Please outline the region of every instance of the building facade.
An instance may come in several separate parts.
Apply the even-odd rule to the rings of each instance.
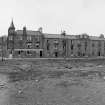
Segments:
[[[8,30],[7,45],[7,47],[8,57],[19,58],[57,58],[68,57],[66,58],[75,57],[90,57],[105,56],[105,40],[104,35],[100,35],[99,37],[94,36],[90,36],[84,33],[85,34],[77,35],[67,35],[65,31],[60,34],[51,34],[43,33],[42,28],[40,28],[36,31],[27,30],[24,26],[22,30],[15,30],[15,25],[14,27],[13,21],[12,21],[10,26]]]

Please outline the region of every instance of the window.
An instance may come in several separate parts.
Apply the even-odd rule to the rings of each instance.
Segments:
[[[18,51],[19,56],[21,53],[21,51]]]
[[[101,42],[99,42],[98,45],[98,47],[101,47]]]
[[[18,40],[22,40],[22,36],[20,36],[19,35]]]
[[[19,53],[17,54],[21,55],[22,52],[23,54],[23,51],[21,50],[17,52]]]
[[[73,40],[71,40],[71,50],[73,50]]]
[[[73,50],[73,45],[71,45],[71,50]]]
[[[81,54],[82,53],[78,52],[78,56],[81,56]]]
[[[78,48],[82,47],[81,46],[81,44],[78,44]]]
[[[54,40],[54,43],[57,44],[58,44],[58,40]]]
[[[98,53],[98,56],[101,56],[100,50]]]
[[[57,49],[58,49],[58,44],[54,43],[54,48]]]
[[[58,52],[56,52],[54,53],[55,57],[58,57]]]
[[[31,51],[27,51],[27,55],[32,55],[32,52]]]
[[[32,48],[32,43],[27,43],[27,48]]]
[[[66,47],[66,41],[65,39],[62,41],[63,47],[64,50]]]
[[[87,42],[85,42],[85,52],[87,48]]]
[[[9,36],[9,40],[13,40],[13,36]]]
[[[92,55],[94,56],[94,51],[92,51]]]
[[[40,40],[39,36],[38,38],[37,36],[35,39],[36,42],[39,42]]]
[[[27,40],[30,41],[32,40],[32,37],[31,36],[27,36]]]
[[[36,48],[39,48],[40,44],[40,42],[38,40],[35,45],[36,45]]]
[[[92,45],[93,48],[95,46],[93,42]]]
[[[49,50],[50,46],[50,44],[48,40],[47,41],[47,50]]]
[[[40,52],[40,57],[44,56],[43,55],[43,52],[41,50]]]

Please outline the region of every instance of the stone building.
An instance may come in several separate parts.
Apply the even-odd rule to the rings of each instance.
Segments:
[[[53,34],[43,33],[42,28],[40,28],[36,31],[27,30],[26,26],[25,28],[24,26],[22,30],[15,30],[15,27],[13,21],[12,21],[10,26],[8,30],[7,45],[7,49],[9,54],[8,57],[10,56],[16,58],[57,58],[68,57],[66,58],[73,57],[90,57],[105,56],[105,40],[104,35],[101,34],[99,37],[94,36],[90,36],[85,33],[80,35],[67,35],[65,31],[60,34]]]
[[[43,57],[43,46],[44,36],[40,29],[37,31],[31,31],[26,29],[26,27],[23,27],[23,30],[15,30],[15,28],[13,22],[13,20],[8,30],[8,37],[7,44],[8,42],[7,46],[8,44],[7,48],[9,52],[9,54],[16,58],[18,57],[22,58],[21,57],[25,58],[24,57],[30,58],[31,56],[32,58],[35,57]]]
[[[8,57],[8,54],[7,51],[8,53],[7,48],[7,36],[1,36],[0,39],[0,58],[3,57]]]

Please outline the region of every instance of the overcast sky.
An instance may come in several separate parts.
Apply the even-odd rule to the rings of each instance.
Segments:
[[[91,35],[97,35],[97,36],[102,33],[105,34],[105,0],[0,0],[0,14],[1,12],[0,19],[0,35],[2,35],[7,34],[8,28],[11,22],[12,18],[13,18],[16,29],[22,29],[24,25],[25,27],[26,25],[27,29],[36,30],[40,27],[43,27],[43,31],[46,33],[61,33],[61,30],[65,30],[67,33],[68,34],[76,34],[87,33]]]

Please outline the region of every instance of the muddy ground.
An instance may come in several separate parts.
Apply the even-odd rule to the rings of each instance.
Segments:
[[[0,62],[0,105],[105,105],[105,60],[73,60],[69,61],[57,60],[41,60],[43,61],[38,60],[34,61],[35,60],[18,60],[16,61],[12,60],[8,61]]]

